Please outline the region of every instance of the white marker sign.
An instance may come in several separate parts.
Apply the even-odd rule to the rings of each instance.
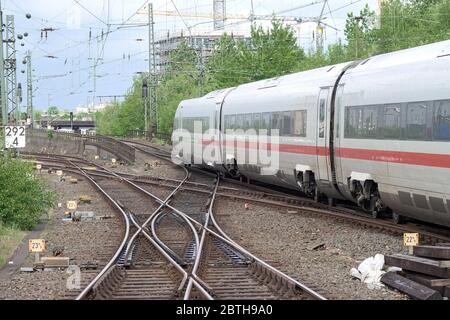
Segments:
[[[25,127],[21,126],[9,126],[5,127],[5,148],[8,149],[20,148],[24,148],[26,144],[25,129]]]

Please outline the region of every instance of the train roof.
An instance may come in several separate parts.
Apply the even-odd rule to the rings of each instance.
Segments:
[[[396,66],[406,65],[430,60],[450,55],[450,40],[444,41],[426,45],[378,55],[369,58],[359,63],[351,72],[356,72],[360,70],[368,71],[372,70],[388,68]]]
[[[198,98],[185,100],[179,104],[184,108],[208,108],[214,103],[224,97],[228,92],[233,91],[232,96],[246,95],[257,90],[285,86],[311,86],[318,87],[334,85],[335,81],[345,68],[353,62],[348,62],[319,68],[264,80],[243,84],[233,88],[217,90]],[[359,62],[355,67],[350,69],[348,73],[356,73],[359,71],[368,71],[404,65],[435,59],[441,57],[450,56],[450,40],[448,40],[422,46],[374,56]]]

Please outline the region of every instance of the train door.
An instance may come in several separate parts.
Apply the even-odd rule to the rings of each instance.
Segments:
[[[318,127],[316,145],[318,176],[317,182],[321,185],[325,182],[327,186],[330,180],[329,171],[329,161],[328,154],[329,156],[328,129],[329,118],[328,111],[328,105],[330,89],[328,88],[322,88],[319,95],[318,106]]]

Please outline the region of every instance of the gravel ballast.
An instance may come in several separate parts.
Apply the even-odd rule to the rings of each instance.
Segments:
[[[332,218],[310,217],[301,214],[300,210],[295,213],[289,213],[287,209],[258,205],[251,202],[249,211],[244,208],[245,202],[241,201],[233,202],[218,198],[215,211],[218,222],[227,234],[241,245],[264,260],[272,262],[283,271],[302,282],[322,289],[332,299],[406,299],[405,295],[386,288],[376,289],[370,289],[364,284],[350,276],[350,268],[356,268],[365,259],[378,253],[385,254],[399,253],[403,250],[401,238],[373,229],[368,229],[345,222],[339,222]]]
[[[79,266],[90,263],[97,263],[99,271],[113,255],[120,243],[123,229],[121,220],[102,197],[87,181],[79,179],[77,184],[71,184],[68,180],[60,182],[59,177],[54,174],[41,173],[41,177],[49,183],[50,189],[57,191],[58,197],[57,202],[62,204],[62,207],[50,212],[45,230],[41,233],[40,238],[46,239],[46,252],[40,256],[51,256],[54,249],[63,249],[60,257],[70,257],[70,264]],[[29,255],[23,264],[8,278],[0,278],[0,299],[66,299],[68,292],[66,288],[67,282],[70,275],[66,270],[38,271],[31,273],[20,272],[20,267],[33,267],[34,256]],[[92,200],[90,204],[79,204],[78,211],[93,212],[97,217],[106,215],[107,219],[90,221],[84,220],[77,222],[64,222],[67,201],[79,199],[81,195],[89,195]],[[84,271],[81,272],[81,281],[83,282]],[[93,272],[89,272],[90,278]]]

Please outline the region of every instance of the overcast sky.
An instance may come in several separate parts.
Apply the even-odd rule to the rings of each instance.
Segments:
[[[63,109],[75,110],[77,106],[92,102],[94,91],[93,65],[99,58],[96,73],[96,96],[123,95],[131,85],[131,81],[136,72],[148,71],[148,46],[146,42],[148,38],[148,27],[138,25],[147,23],[147,15],[137,14],[138,8],[144,8],[148,1],[139,0],[1,0],[4,15],[15,14],[16,26],[16,34],[28,32],[29,36],[22,41],[16,41],[18,68],[18,79],[25,89],[26,77],[21,71],[27,68],[22,63],[26,50],[31,50],[35,93],[34,104],[36,109],[47,109],[48,105],[55,105]],[[318,17],[324,4],[317,0],[253,0],[253,7],[256,15],[268,15],[279,12],[288,17]],[[326,28],[326,43],[331,43],[342,37],[346,16],[349,11],[358,12],[367,3],[375,10],[378,0],[329,0],[324,12],[325,22],[339,30]],[[155,20],[155,38],[166,37],[168,30],[171,34],[195,25],[198,32],[209,32],[213,29],[209,18],[202,19],[171,17],[156,15]],[[213,12],[213,0],[153,0],[153,4],[155,12],[168,11],[208,15]],[[251,11],[251,0],[227,0],[227,15],[239,15],[248,16]],[[307,50],[312,42],[312,26],[307,24],[294,26],[302,46]],[[243,31],[248,28],[248,24],[233,24],[231,20],[226,22],[228,31]],[[47,32],[47,37],[40,30],[45,28],[52,28],[58,30]],[[25,13],[30,13],[33,17],[27,21]],[[96,103],[100,103],[100,98],[96,98]],[[108,29],[110,33],[106,36]]]

